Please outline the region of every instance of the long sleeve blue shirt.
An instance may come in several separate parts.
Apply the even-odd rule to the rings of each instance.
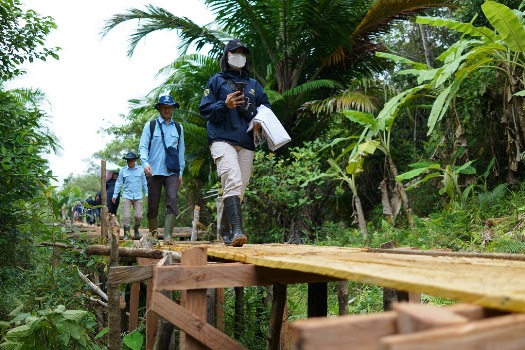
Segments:
[[[122,198],[127,199],[134,200],[138,200],[143,199],[143,191],[145,196],[148,196],[148,190],[147,183],[143,167],[135,164],[134,168],[129,168],[128,166],[124,166],[121,170],[115,184],[115,189],[112,198],[117,198],[122,188]]]
[[[139,148],[141,163],[144,167],[150,165],[153,175],[169,176],[176,173],[168,170],[165,163],[165,148],[172,146],[178,149],[179,155],[180,169],[179,176],[182,176],[185,164],[184,153],[185,155],[185,148],[183,126],[181,125],[181,133],[180,136],[175,125],[175,124],[171,118],[168,124],[160,115],[156,120],[153,136],[151,138],[150,126],[149,120],[144,126],[140,141]],[[163,143],[158,121],[161,124],[164,134],[165,146]],[[151,147],[149,147],[150,138],[151,140]]]

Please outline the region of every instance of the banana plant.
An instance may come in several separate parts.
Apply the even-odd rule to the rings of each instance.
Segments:
[[[397,176],[395,180],[400,181],[413,180],[411,179],[417,178],[418,179],[405,189],[408,190],[415,188],[422,183],[435,178],[441,177],[442,186],[439,191],[440,195],[447,194],[451,202],[459,198],[460,203],[464,203],[468,197],[474,186],[473,184],[468,185],[465,189],[462,189],[459,181],[459,177],[461,174],[468,175],[476,174],[476,170],[472,166],[473,161],[469,161],[460,166],[456,166],[448,164],[443,167],[438,163],[430,162],[425,162],[415,163],[410,165],[413,169]]]
[[[408,106],[415,93],[431,95],[435,98],[427,123],[428,135],[432,134],[440,121],[451,109],[458,91],[467,78],[479,69],[492,69],[503,73],[503,90],[506,95],[503,99],[503,108],[508,112],[509,118],[501,118],[501,122],[506,124],[503,128],[509,156],[509,169],[508,180],[513,181],[517,175],[525,138],[525,120],[521,97],[525,95],[525,55],[525,27],[523,23],[523,12],[511,9],[504,5],[493,1],[485,1],[481,8],[493,28],[481,27],[449,19],[433,17],[417,17],[417,23],[435,26],[443,26],[463,34],[462,38],[437,58],[444,63],[440,68],[427,68],[425,64],[411,61],[395,55],[380,53],[376,55],[406,64],[412,67],[398,73],[416,76],[419,85],[411,89],[412,94],[401,93],[393,98],[391,103],[387,104],[381,113],[391,114],[396,112],[403,106]]]
[[[371,114],[352,110],[347,110],[342,112],[348,119],[364,127],[356,147],[354,147],[349,159],[349,166],[347,166],[347,171],[352,169],[350,166],[352,160],[356,159],[356,157],[362,157],[362,148],[368,149],[368,154],[373,154],[376,149],[380,150],[385,156],[392,178],[396,179],[398,171],[392,157],[390,144],[392,127],[399,108],[396,98],[387,102],[382,110],[376,118]],[[407,214],[407,217],[410,227],[415,228],[414,220],[404,186],[401,182],[395,180],[395,185]],[[405,91],[402,95],[395,96],[399,99],[417,92],[417,89]],[[373,144],[374,148],[370,148]]]

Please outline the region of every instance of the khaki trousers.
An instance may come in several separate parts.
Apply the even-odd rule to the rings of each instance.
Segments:
[[[123,226],[130,226],[131,220],[131,206],[133,206],[134,217],[135,221],[135,225],[140,225],[141,220],[143,215],[143,199],[137,200],[133,200],[122,198],[122,211],[123,217],[122,222]]]
[[[242,199],[251,175],[254,156],[254,152],[237,146],[233,146],[226,142],[216,141],[210,147],[212,157],[216,165],[218,174],[221,179],[223,193],[222,198],[225,198],[233,196],[238,196]]]

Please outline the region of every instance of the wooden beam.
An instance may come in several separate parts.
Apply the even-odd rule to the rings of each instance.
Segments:
[[[444,327],[426,331],[405,335],[396,335],[384,337],[379,342],[381,350],[433,350],[454,349],[469,350],[492,349],[523,349],[525,342],[525,314],[512,314],[508,315],[470,322],[464,325],[458,326]]]
[[[289,270],[262,267],[248,264],[231,263],[221,264],[217,264],[202,266],[171,266],[155,267],[154,282],[156,290],[182,290],[204,288],[218,288],[267,285],[280,284],[287,284],[332,281],[339,280],[337,279],[320,275],[294,271],[292,274]]]
[[[394,312],[384,312],[380,314],[374,314],[355,316],[343,316],[335,318],[315,318],[292,322],[290,326],[293,349],[310,350],[328,349],[331,350],[345,349],[360,350],[377,350],[378,339],[385,336],[395,334],[397,331],[396,320],[398,315]]]
[[[154,292],[151,306],[152,310],[164,318],[189,335],[198,340],[204,345],[211,349],[224,350],[246,350],[246,348],[209,324],[202,319],[166,297],[159,292]]]
[[[459,326],[465,324],[469,321],[466,317],[457,314],[449,310],[431,305],[424,304],[395,303],[393,306],[393,310],[397,312],[398,316],[397,324],[399,333],[404,334],[419,332],[425,330],[454,325]]]
[[[343,316],[335,318],[317,318],[295,321],[290,324],[292,343],[295,347],[304,350],[331,349],[378,350],[379,339],[383,337],[398,334],[398,329],[397,325],[398,315],[395,311],[383,312],[383,313],[352,316]],[[490,310],[487,311],[481,307],[469,304],[459,304],[442,308],[472,320],[477,320],[491,314]],[[443,347],[441,350],[450,348]],[[411,306],[419,304],[408,304]]]
[[[108,283],[133,283],[147,280],[153,277],[153,266],[117,266],[109,268],[108,277]]]
[[[163,251],[159,250],[155,250],[139,248],[134,248],[118,247],[119,257],[140,257],[147,258],[160,259],[164,256]],[[102,255],[109,256],[110,252],[110,248],[108,246],[100,245],[91,245],[86,248],[85,253],[88,255]],[[177,252],[173,252],[173,253],[177,254]]]
[[[207,324],[207,293],[206,289],[190,289],[181,292],[181,306],[200,319],[202,324]],[[206,247],[195,247],[182,252],[181,266],[197,266],[202,265],[206,266],[207,262],[207,256]],[[193,337],[191,333],[186,338],[185,334],[181,334],[180,338],[179,349],[196,350],[205,350],[204,343],[200,339]],[[158,285],[156,285],[154,280],[155,287],[158,291]]]

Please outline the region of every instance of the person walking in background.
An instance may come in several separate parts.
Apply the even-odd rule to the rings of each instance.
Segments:
[[[241,246],[248,241],[242,226],[241,201],[251,176],[255,146],[253,138],[253,131],[247,132],[250,121],[254,118],[260,105],[271,107],[266,93],[260,84],[255,80],[249,77],[250,70],[245,57],[251,51],[240,41],[235,39],[228,42],[225,46],[222,58],[220,62],[221,71],[210,78],[204,90],[200,105],[200,113],[207,121],[207,132],[211,153],[217,168],[218,173],[221,178],[223,200],[226,220],[221,224],[221,237],[226,245]]]
[[[159,112],[159,117],[154,120],[147,122],[142,131],[139,148],[140,157],[147,179],[149,196],[147,214],[149,231],[156,237],[158,230],[158,213],[162,188],[164,186],[166,198],[166,211],[164,229],[164,243],[171,243],[173,230],[178,209],[177,199],[178,191],[182,184],[182,176],[185,163],[184,156],[185,150],[184,135],[182,125],[174,121],[172,117],[174,108],[179,108],[179,104],[175,102],[170,95],[160,96],[155,107]]]
[[[83,212],[84,210],[83,205],[81,201],[77,201],[77,203],[74,208],[74,215],[76,222],[81,223],[82,223],[83,217]]]
[[[106,193],[108,213],[111,214],[116,215],[120,201],[120,195],[118,196],[117,197],[115,202],[112,201],[112,199],[115,187],[116,181],[119,175],[119,171],[112,171],[112,175],[110,179],[106,181]]]
[[[128,152],[123,158],[127,161],[127,166],[123,167],[120,172],[116,181],[114,191],[112,197],[112,202],[115,203],[122,188],[122,211],[123,217],[122,222],[124,230],[124,240],[130,240],[131,209],[133,205],[134,219],[134,239],[140,239],[139,229],[143,213],[143,192],[147,201],[148,199],[148,188],[143,166],[136,165],[136,161],[139,157],[133,152]]]
[[[94,200],[92,196],[90,194],[86,200],[88,207],[86,211],[86,221],[89,225],[93,225],[94,223],[94,210],[93,208],[94,204]]]
[[[101,198],[101,191],[100,191],[96,193],[94,203],[95,208],[93,209],[95,222],[97,226],[100,226],[100,217],[102,201]]]

